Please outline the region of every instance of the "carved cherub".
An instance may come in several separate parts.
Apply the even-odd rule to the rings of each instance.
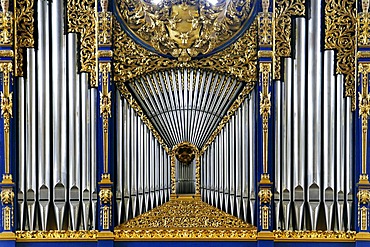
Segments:
[[[12,94],[9,95],[9,97],[5,97],[3,93],[1,91],[1,111],[2,115],[9,114],[9,116],[12,116]]]
[[[369,5],[369,0],[362,0],[362,10],[364,13],[368,13]]]
[[[7,13],[9,10],[9,0],[1,0],[1,4],[2,10],[3,13]]]
[[[269,4],[269,0],[262,0],[262,5],[263,13],[267,13],[269,8],[270,2]]]
[[[101,6],[102,12],[107,12],[108,10],[108,0],[100,0],[100,4]]]

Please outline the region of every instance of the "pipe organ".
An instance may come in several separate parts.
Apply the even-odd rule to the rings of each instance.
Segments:
[[[204,245],[223,244],[239,246],[280,246],[284,242],[306,244],[314,240],[328,246],[332,242],[345,243],[349,246],[366,246],[370,240],[370,189],[368,161],[368,119],[370,115],[369,77],[370,71],[368,0],[248,0],[139,0],[54,0],[1,0],[0,25],[0,177],[0,244],[25,247],[47,242],[53,245],[64,246],[66,241],[97,246],[133,246],[157,241],[166,246],[170,240],[185,246],[201,240]]]

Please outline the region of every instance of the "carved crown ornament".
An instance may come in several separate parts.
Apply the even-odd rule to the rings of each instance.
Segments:
[[[178,59],[180,61],[186,61],[204,56],[210,55],[222,49],[222,47],[228,43],[235,41],[241,33],[246,30],[251,23],[255,10],[256,0],[223,0],[213,4],[206,0],[164,0],[160,1],[140,0],[115,0],[115,9],[117,18],[122,28],[137,42],[148,49],[166,57]]]

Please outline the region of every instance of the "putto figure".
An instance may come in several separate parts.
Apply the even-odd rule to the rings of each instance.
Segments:
[[[2,11],[3,13],[7,13],[9,10],[9,0],[1,0],[1,5]]]
[[[262,0],[262,5],[263,13],[265,13],[269,12],[269,4],[270,6],[269,0]]]
[[[102,12],[107,12],[108,10],[108,0],[100,0],[100,4],[101,6]]]
[[[369,0],[362,0],[362,10],[364,13],[368,13],[369,5]]]

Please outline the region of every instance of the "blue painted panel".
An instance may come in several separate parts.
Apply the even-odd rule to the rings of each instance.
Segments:
[[[257,246],[257,242],[208,242],[204,241],[196,242],[190,241],[192,242],[117,242],[115,243],[115,247],[143,247],[147,246],[154,247],[205,247],[209,246],[216,247],[255,247]]]

